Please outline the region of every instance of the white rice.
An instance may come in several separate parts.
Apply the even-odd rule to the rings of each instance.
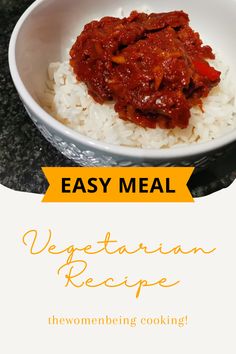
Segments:
[[[101,105],[95,102],[88,92],[85,84],[77,82],[76,78],[68,61],[49,64],[48,73],[47,88],[43,100],[44,107],[55,118],[76,131],[91,138],[111,144],[143,148],[168,148],[183,145],[209,141],[227,133],[236,128],[236,103],[235,96],[236,90],[230,79],[229,67],[225,66],[218,58],[212,62],[213,66],[222,72],[220,85],[212,90],[209,96],[203,100],[204,114],[198,106],[191,109],[191,118],[188,128],[184,129],[176,128],[170,130],[143,128],[132,123],[120,119],[115,111],[113,103],[108,103]]]

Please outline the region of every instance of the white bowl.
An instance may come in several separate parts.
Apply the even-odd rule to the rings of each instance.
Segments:
[[[119,8],[123,8],[126,14],[135,9],[141,9],[144,5],[154,12],[161,12],[177,10],[185,10],[190,16],[192,27],[200,32],[202,38],[216,50],[224,54],[224,58],[231,69],[232,80],[236,79],[236,65],[235,61],[236,53],[235,38],[236,0],[200,0],[196,1],[182,0],[147,0],[144,4],[143,0],[119,0],[115,2],[107,0],[37,0],[30,6],[17,23],[12,35],[9,48],[9,62],[11,74],[15,85],[28,113],[38,128],[48,141],[66,156],[82,166],[129,166],[134,165],[147,166],[151,165],[156,166],[186,165],[203,166],[223,154],[230,144],[236,140],[236,130],[226,135],[209,142],[180,147],[165,149],[149,149],[133,148],[111,145],[88,138],[72,130],[56,120],[45,111],[40,105],[40,98],[44,90],[48,63],[65,59],[66,49],[71,47],[71,39],[76,37],[87,22],[107,15],[116,16]]]

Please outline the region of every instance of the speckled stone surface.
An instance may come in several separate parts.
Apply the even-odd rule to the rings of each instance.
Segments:
[[[0,11],[1,15],[0,32],[0,136],[0,183],[7,187],[20,191],[24,191],[38,193],[44,193],[47,187],[47,183],[41,171],[41,166],[77,166],[58,152],[43,138],[31,121],[24,109],[12,82],[9,72],[7,55],[10,36],[13,29],[18,19],[24,11],[33,1],[25,0],[0,0]],[[190,179],[189,186],[192,192],[195,197],[209,194],[227,186],[233,182],[236,177],[236,143],[231,152],[213,164],[206,170],[200,170]]]
[[[33,1],[25,0],[0,0],[1,23],[0,56],[0,89],[1,93],[0,100],[0,181],[3,185],[16,190],[43,193],[47,187],[47,183],[41,171],[41,166],[73,166],[73,164],[47,142],[36,128],[26,113],[12,82],[9,72],[7,55],[8,53],[8,46],[11,33],[18,19],[25,10]]]

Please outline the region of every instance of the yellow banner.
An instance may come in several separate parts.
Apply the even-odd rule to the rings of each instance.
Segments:
[[[187,186],[187,183],[194,169],[193,167],[165,167],[161,168],[157,167],[103,167],[99,168],[63,167],[44,167],[43,171],[49,183],[49,187],[43,199],[43,202],[193,202],[192,196]]]

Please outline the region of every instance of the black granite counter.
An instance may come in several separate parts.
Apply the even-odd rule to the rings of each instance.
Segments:
[[[43,193],[47,187],[47,183],[41,171],[41,166],[77,166],[56,150],[45,140],[31,121],[24,109],[12,82],[9,72],[7,55],[8,53],[8,46],[11,33],[18,19],[25,10],[33,1],[25,0],[0,0],[0,11],[1,15],[0,32],[0,94],[0,183],[15,190],[39,193]],[[236,143],[232,151],[212,165],[206,170],[199,170],[192,178],[189,185],[194,196],[200,196],[211,193],[229,185],[236,177]]]
[[[17,21],[21,15],[33,1],[25,0],[0,0],[1,24],[0,55],[0,68],[1,72],[0,79],[0,89],[1,93],[0,100],[0,183],[8,187],[16,190],[40,193],[44,192],[46,188],[46,182],[41,171],[41,166],[73,166],[73,164],[47,142],[40,133],[29,118],[21,102],[10,77],[8,65],[8,46],[11,33]]]

